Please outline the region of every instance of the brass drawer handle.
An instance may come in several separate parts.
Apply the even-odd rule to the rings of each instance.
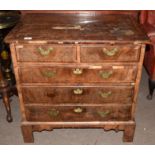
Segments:
[[[58,116],[60,112],[56,109],[52,108],[54,109],[52,109],[48,111],[48,115],[51,117],[57,117]]]
[[[108,116],[110,113],[110,111],[108,110],[106,111],[97,111],[97,114],[101,117],[103,118]]]
[[[73,74],[77,75],[81,75],[83,72],[83,70],[79,68],[75,68],[77,69],[73,69]]]
[[[81,113],[85,110],[84,109],[80,107],[77,107],[72,110],[76,113]]]
[[[112,95],[112,92],[111,91],[105,92],[101,92],[100,90],[99,95],[103,98],[107,98]]]
[[[44,77],[51,78],[55,76],[56,74],[56,72],[50,71],[43,71],[42,74]]]
[[[83,89],[79,88],[75,89],[74,88],[73,92],[75,95],[79,95],[83,94]]]
[[[110,78],[110,77],[113,73],[113,71],[101,71],[100,74],[101,78],[106,79]]]
[[[53,50],[53,48],[51,47],[46,50],[41,47],[40,48],[39,46],[38,51],[42,56],[48,56]]]
[[[104,54],[106,54],[108,56],[115,56],[118,51],[118,49],[116,48],[112,48],[114,49],[109,50],[105,48],[102,49],[102,50]]]

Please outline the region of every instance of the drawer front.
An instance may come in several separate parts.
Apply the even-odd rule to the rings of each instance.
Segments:
[[[128,103],[132,103],[132,99],[133,93],[134,92],[133,87],[123,86],[110,86],[104,87],[106,86],[100,87],[77,87],[73,86],[75,87],[23,87],[22,90],[23,98],[25,103],[28,104],[36,104],[34,103],[41,104],[75,104],[79,103],[80,104],[90,103],[95,104],[99,103],[103,104],[112,103],[123,104]]]
[[[90,107],[82,106],[78,107],[70,106],[62,106],[64,107],[58,106],[44,106],[40,107],[36,106],[27,106],[26,109],[26,118],[28,121],[32,121],[55,122],[59,122],[63,121],[68,122],[75,122],[75,121],[79,122],[86,121],[86,122],[91,121],[89,122],[98,121],[127,121],[131,119],[131,107],[129,106],[95,106],[88,106]]]
[[[100,69],[79,68],[67,67],[42,67],[44,66],[38,67],[30,67],[20,68],[19,71],[20,82],[25,83],[89,83],[111,82],[115,82],[113,83],[122,82],[134,82],[136,77],[137,69],[137,67],[135,66],[128,66],[120,67],[112,66],[108,65],[110,66],[105,66]]]
[[[127,62],[132,61],[134,62],[139,60],[140,54],[140,46],[128,45],[116,45],[112,46],[108,45],[87,45],[85,46],[81,46],[81,62],[86,63],[88,62],[89,63],[93,62],[98,63],[102,63],[108,61],[115,61]]]
[[[17,60],[23,62],[76,62],[76,47],[72,45],[63,45],[65,46],[58,45],[60,46],[54,45],[25,45],[21,46],[18,46],[16,47],[17,51]]]

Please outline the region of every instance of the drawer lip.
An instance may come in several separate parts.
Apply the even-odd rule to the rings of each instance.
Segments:
[[[123,103],[123,102],[121,103],[115,102],[103,103],[105,104],[97,103],[98,104],[94,103],[88,103],[86,102],[82,104],[83,103],[67,103],[69,104],[65,103],[58,103],[54,104],[48,103],[44,104],[46,103],[34,103],[22,102],[24,103],[24,107],[26,108],[31,107],[71,107],[69,106],[76,107],[80,107],[84,106],[89,107],[93,106],[96,107],[116,106],[116,107],[123,106],[132,106],[133,104],[133,102]]]
[[[21,88],[27,88],[36,87],[40,87],[47,88],[45,87],[56,88],[62,88],[60,87],[69,88],[79,87],[88,88],[99,88],[102,87],[100,88],[105,87],[106,88],[114,86],[123,87],[127,87],[134,88],[134,86],[132,85],[125,85],[115,84],[109,85],[107,82],[106,86],[104,83],[104,85],[102,84],[98,85],[91,83],[93,84],[86,84],[82,83],[82,85],[78,85],[80,84],[78,83],[74,85],[72,84],[68,85],[64,84],[66,85],[31,85],[33,84],[29,85],[20,85]]]
[[[119,86],[117,85],[122,86],[134,86],[136,85],[136,81],[133,81],[129,82],[120,82],[122,83],[118,82],[105,82],[99,83],[101,82],[97,83],[93,82],[91,83],[87,82],[79,83],[74,82],[76,83],[54,83],[50,84],[50,86],[60,86],[58,87],[65,86],[79,86],[79,88],[81,84],[84,86],[91,85],[89,86],[103,85],[101,84],[105,85],[114,86]],[[49,87],[49,83],[18,83],[20,84],[16,84],[20,87],[29,87],[33,86],[36,87],[40,86],[45,87],[43,86],[48,87],[48,85]]]
[[[66,107],[64,108],[69,107],[89,107],[87,108],[94,107],[112,107],[110,106],[115,107],[120,107],[118,108],[123,107],[132,107],[133,102],[131,102],[127,104],[121,104],[117,103],[117,104],[112,103],[103,105],[104,104],[91,104],[93,105],[89,104],[85,103],[87,104],[73,104],[75,105],[71,104],[61,104],[63,105],[57,104],[53,105],[49,104],[43,105],[44,104],[40,105],[41,104],[37,105],[39,104],[34,105],[30,104],[24,104],[24,107],[27,108],[32,107],[32,108],[47,107],[45,108],[50,107],[59,107],[57,108],[62,107]]]
[[[24,120],[20,123],[23,125],[37,125],[35,126],[40,125],[49,125],[53,126],[53,124],[55,128],[59,127],[63,128],[67,127],[65,128],[71,127],[71,128],[75,127],[79,127],[79,124],[81,128],[83,127],[85,127],[83,128],[88,127],[103,128],[103,125],[126,125],[124,126],[128,125],[126,126],[131,125],[135,125],[135,121],[131,119],[132,120],[126,121],[109,121],[111,122],[105,121],[98,121],[86,122],[88,121],[82,122],[75,121],[69,122],[62,122],[64,121],[60,122],[38,122],[40,121],[35,122],[31,121],[32,122],[28,121],[30,122]]]
[[[80,44],[80,47],[98,47],[111,46],[115,47],[116,46],[121,46],[119,47],[126,46],[139,47],[141,47],[141,44],[125,43],[112,43],[106,42],[108,43],[104,42],[106,43],[96,44],[97,43],[86,44],[82,43],[84,44]]]

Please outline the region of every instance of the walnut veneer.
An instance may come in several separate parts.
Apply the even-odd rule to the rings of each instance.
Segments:
[[[24,140],[26,142],[33,142],[33,138],[32,131],[51,130],[55,128],[80,128],[102,128],[106,130],[113,129],[117,131],[121,130],[125,132],[122,140],[130,142],[133,141],[135,126],[135,114],[136,102],[139,86],[145,49],[145,44],[148,40],[135,19],[127,15],[91,15],[87,13],[82,14],[59,14],[55,13],[51,14],[31,14],[25,15],[13,31],[9,34],[5,40],[10,44],[20,101],[20,105],[22,117],[22,124],[21,124]]]

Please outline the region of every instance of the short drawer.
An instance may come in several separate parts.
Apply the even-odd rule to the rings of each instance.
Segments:
[[[81,58],[81,62],[86,63],[101,63],[110,61],[131,62],[135,62],[139,60],[140,54],[140,46],[138,45],[108,45],[104,44],[106,45],[85,45],[81,46],[81,55],[80,53]]]
[[[19,69],[19,75],[21,84],[22,83],[91,83],[110,82],[115,82],[113,83],[122,82],[134,82],[136,77],[137,70],[137,66],[115,66],[107,65],[109,66],[104,66],[101,68],[97,69],[87,68],[67,67],[49,67],[45,66],[35,67],[34,66],[28,67],[24,67]]]
[[[28,106],[25,108],[26,112],[26,117],[27,121],[31,121],[48,122],[59,122],[63,121],[68,122],[75,122],[75,121],[79,122],[83,122],[103,121],[127,121],[131,119],[131,106],[126,106],[128,105],[124,106],[87,106],[89,107],[83,106],[39,106]]]
[[[50,87],[44,87],[33,86],[29,87],[22,87],[22,91],[23,97],[25,104],[74,104],[83,104],[87,103],[92,104],[99,104],[97,103],[103,104],[114,103],[121,104],[132,103],[132,97],[134,93],[134,90],[132,86],[86,86],[82,87],[84,86],[77,87],[79,86],[65,87],[62,86],[58,87],[59,86],[55,87],[48,86]]]
[[[21,62],[76,62],[76,47],[72,45],[50,45],[46,44],[48,45],[26,45],[16,46],[17,54],[17,60]]]

